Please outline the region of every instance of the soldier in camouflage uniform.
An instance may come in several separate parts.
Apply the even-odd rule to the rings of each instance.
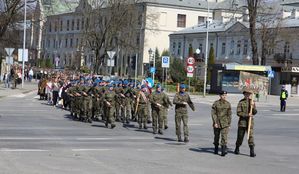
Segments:
[[[168,95],[167,96],[164,92],[164,90],[162,87],[162,92],[165,94],[167,103],[165,106],[165,108],[164,106],[162,112],[163,122],[163,126],[165,130],[168,129],[168,117],[167,119],[168,115],[168,110],[171,105],[171,107],[173,106],[172,103],[169,98]]]
[[[163,127],[163,123],[164,117],[163,113],[165,109],[166,107],[167,109],[169,102],[168,104],[167,96],[166,94],[162,92],[162,89],[159,83],[156,88],[156,91],[150,95],[150,99],[152,111],[152,119],[153,133],[156,134],[157,134],[157,132],[162,135],[163,133],[162,131]]]
[[[91,94],[92,100],[92,119],[94,120],[98,120],[98,118],[100,114],[100,107],[101,107],[100,105],[101,101],[100,103],[101,98],[100,93],[100,87],[99,89],[98,85],[96,81],[90,89],[89,94],[90,96]]]
[[[81,94],[82,98],[82,121],[91,123],[92,122],[91,118],[92,112],[91,114],[92,108],[92,97],[88,94],[90,89],[90,85],[89,87],[86,83],[86,85],[82,86]]]
[[[131,114],[132,105],[132,101],[134,97],[132,96],[134,95],[130,84],[127,85],[129,86],[125,85],[124,88],[124,95],[125,97],[123,102],[124,112],[123,118],[122,118],[125,123],[129,124],[129,122]]]
[[[236,142],[235,154],[239,154],[239,148],[242,144],[245,133],[248,129],[249,118],[252,117],[252,121],[251,124],[249,137],[248,142],[250,149],[250,155],[251,157],[255,157],[256,155],[254,151],[254,145],[255,147],[253,133],[254,122],[253,115],[256,115],[257,113],[256,107],[254,103],[251,98],[253,93],[250,91],[246,90],[242,93],[244,94],[244,98],[243,99],[239,101],[237,108],[237,115],[239,116],[238,129],[237,141]],[[251,106],[252,108],[252,114],[250,114]]]
[[[108,127],[108,124],[112,124],[111,125],[112,130],[116,125],[115,124],[115,109],[118,98],[117,95],[113,89],[113,85],[109,84],[111,85],[108,85],[108,89],[105,93],[103,98],[104,106],[105,106],[104,108],[105,126]]]
[[[114,90],[117,96],[117,101],[121,101],[121,94],[123,90],[123,89],[120,82],[116,82],[116,86]],[[116,102],[115,111],[115,119],[116,121],[120,121],[121,104],[121,103],[122,102]]]
[[[221,134],[221,156],[225,156],[227,153],[227,142],[228,134],[231,123],[231,117],[232,113],[231,109],[231,105],[226,99],[227,93],[226,91],[222,91],[218,94],[220,95],[220,99],[214,102],[211,113],[213,123],[214,133],[214,141],[215,149],[214,154],[218,154],[219,139]]]
[[[138,106],[137,110],[138,114],[138,119],[139,129],[142,129],[142,125],[144,129],[147,129],[147,122],[149,113],[148,111],[149,97],[149,93],[146,92],[147,89],[146,88],[144,84],[143,86],[142,84],[141,89],[138,93],[137,97],[137,101],[136,101]]]
[[[175,104],[175,116],[176,134],[179,142],[182,142],[181,133],[181,122],[183,122],[184,137],[184,141],[185,143],[189,142],[189,136],[188,123],[188,119],[187,104],[194,112],[195,110],[195,108],[193,103],[191,100],[189,95],[185,92],[185,88],[186,88],[184,84],[181,84],[180,87],[180,92],[176,93],[176,94],[173,100],[173,104]]]

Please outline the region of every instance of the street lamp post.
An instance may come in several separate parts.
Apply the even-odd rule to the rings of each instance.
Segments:
[[[209,1],[207,1],[207,16],[206,25],[207,29],[206,36],[206,44],[205,59],[204,74],[204,84],[203,97],[207,96],[206,95],[207,78],[207,72],[208,56],[208,47],[209,31]]]
[[[22,88],[24,88],[24,75],[25,71],[24,73],[25,63],[25,55],[26,39],[26,23],[27,7],[27,0],[25,0],[24,5],[24,25],[23,23],[24,27],[23,41],[23,45],[22,60]]]

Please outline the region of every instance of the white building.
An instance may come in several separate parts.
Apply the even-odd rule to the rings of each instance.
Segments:
[[[280,90],[279,85],[286,84],[291,94],[295,95],[299,95],[298,85],[299,75],[296,68],[299,66],[299,43],[298,41],[299,37],[297,34],[299,30],[299,18],[296,14],[298,13],[295,6],[283,4],[280,15],[281,19],[281,24],[279,26],[279,32],[274,41],[274,46],[268,49],[267,48],[266,61],[266,65],[271,66],[275,73],[275,77],[272,81],[272,94],[278,94]],[[252,57],[249,29],[249,24],[246,17],[239,21],[233,18],[230,22],[215,20],[209,24],[209,38],[208,53],[212,46],[215,51],[216,64],[222,64],[223,66],[228,64],[232,65],[237,64],[252,64],[251,56]],[[170,41],[169,49],[173,56],[185,58],[189,56],[189,48],[195,51],[198,47],[201,51],[201,54],[197,56],[199,61],[196,73],[202,78],[203,62],[206,52],[206,36],[207,28],[205,24],[197,26],[184,29],[180,31],[172,33],[169,37]],[[221,80],[231,84],[232,84],[238,81],[237,74],[235,79],[235,75],[231,73],[229,74],[222,74]],[[261,57],[262,42],[260,33],[261,29],[259,25],[257,25],[257,40],[259,56]],[[274,21],[272,26],[276,26]],[[261,62],[261,58],[259,57],[259,61]]]
[[[209,15],[210,20],[212,20],[213,13],[217,12],[219,17],[227,20],[230,15],[225,9],[230,9],[234,1],[228,0],[209,0],[209,6],[211,10],[209,14],[207,10],[208,2],[203,0],[202,1],[186,0],[146,0],[136,4],[140,7],[143,18],[140,28],[140,38],[136,39],[140,41],[140,49],[138,57],[138,71],[140,75],[147,71],[150,63],[148,50],[158,48],[159,51],[168,50],[169,44],[168,35],[179,30],[203,23]],[[72,66],[73,63],[83,62],[84,65],[91,65],[94,61],[94,57],[90,50],[86,50],[78,49],[78,45],[81,41],[82,30],[79,23],[82,23],[82,15],[81,17],[74,8],[71,12],[60,14],[56,14],[48,16],[44,31],[43,40],[43,56],[51,58],[53,61],[58,57],[60,61],[59,63],[61,67],[68,66]],[[77,9],[84,5],[88,4],[92,1],[86,0],[80,0]],[[117,69],[119,69],[120,61],[116,60]],[[125,69],[130,69],[128,63],[126,63]],[[82,61],[75,57],[81,57]],[[126,60],[124,62],[131,62]],[[69,30],[67,28],[69,24]]]

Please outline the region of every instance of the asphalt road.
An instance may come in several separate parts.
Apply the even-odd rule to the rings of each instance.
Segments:
[[[190,144],[176,142],[174,126],[174,110],[169,111],[169,129],[164,131],[164,135],[153,135],[151,129],[144,131],[137,130],[137,124],[133,122],[129,125],[123,126],[119,122],[114,130],[105,128],[103,123],[97,122],[90,124],[71,120],[68,112],[49,106],[38,100],[34,94],[28,94],[0,99],[0,174],[54,174],[63,174],[67,173],[78,174],[93,174],[97,173],[110,174],[150,174],[154,173],[171,174],[191,174],[206,173],[217,174],[240,173],[244,174],[261,173],[265,174],[270,173],[284,174],[291,173],[297,173],[299,169],[299,152],[297,148],[299,141],[299,108],[294,106],[287,108],[287,113],[280,113],[277,106],[261,105],[257,104],[259,112],[255,119],[255,139],[257,156],[253,158],[249,157],[249,150],[246,139],[241,148],[241,155],[233,154],[237,131],[237,117],[234,112],[233,120],[229,137],[229,154],[225,157],[213,154],[213,134],[211,125],[210,110],[211,105],[203,100],[196,100],[196,112],[189,111]]]

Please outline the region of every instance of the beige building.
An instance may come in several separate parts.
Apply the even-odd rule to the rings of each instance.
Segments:
[[[209,2],[202,0],[203,1],[185,0],[146,0],[138,3],[142,18],[140,28],[140,34],[137,39],[139,42],[138,63],[138,74],[142,75],[147,72],[152,63],[149,54],[148,50],[157,48],[161,52],[169,49],[169,41],[168,36],[172,33],[192,26],[201,24],[205,22],[208,15],[211,22],[216,13],[218,18],[228,19],[232,13],[228,13],[227,11],[234,7],[231,0],[209,0]],[[90,68],[95,60],[91,49],[80,46],[82,39],[82,23],[84,19],[78,10],[84,8],[82,7],[96,2],[91,0],[80,0],[78,6],[69,12],[60,14],[53,14],[48,16],[45,25],[43,35],[43,46],[42,57],[50,58],[55,65],[57,59],[58,61],[59,67],[63,67],[76,65],[77,66],[84,65]],[[122,55],[117,54],[117,59],[115,64],[117,73],[128,75],[130,69],[135,68],[130,66],[130,63],[134,61],[134,52],[130,57],[123,60]],[[211,11],[208,14],[208,5]],[[107,1],[105,0],[99,1],[104,3]],[[119,69],[125,69],[119,73]]]

